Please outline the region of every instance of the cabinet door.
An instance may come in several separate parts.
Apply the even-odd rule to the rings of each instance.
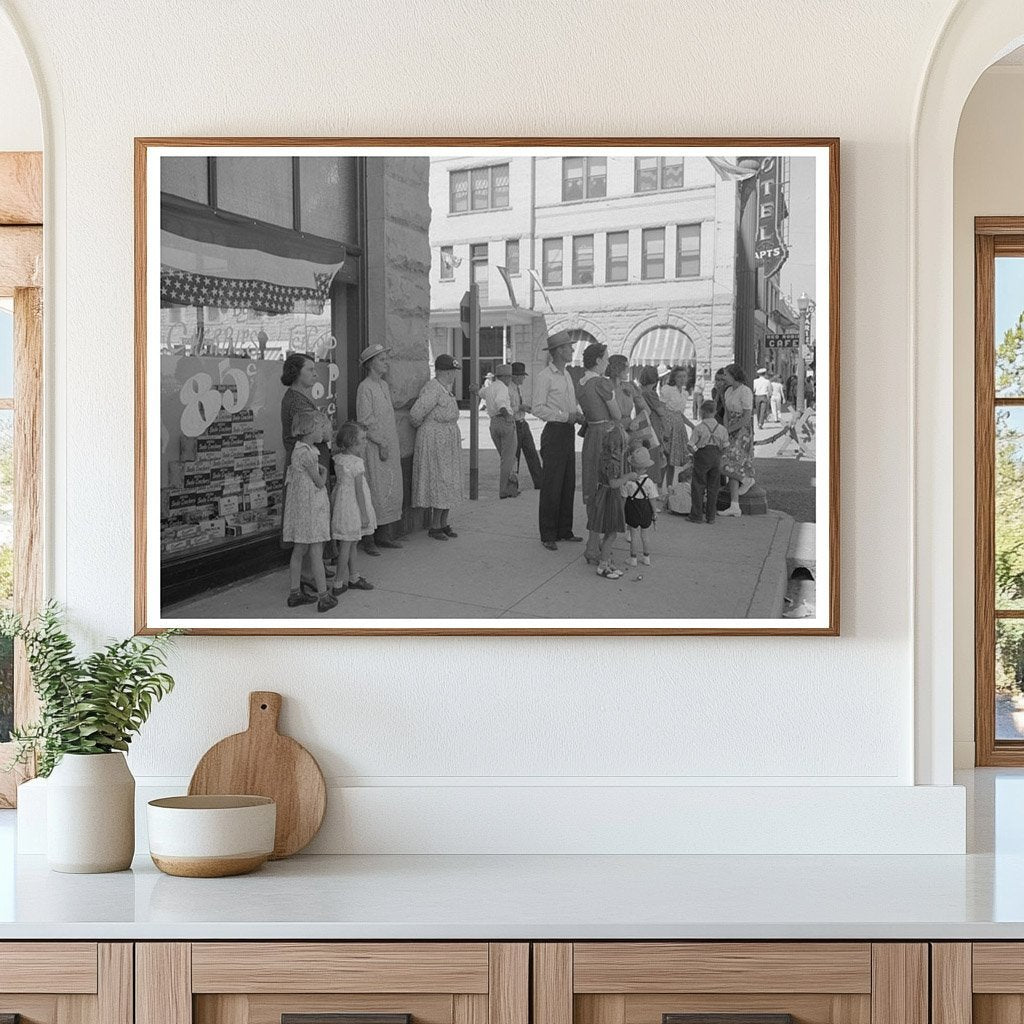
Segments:
[[[933,995],[935,1024],[1012,1024],[1024,1020],[1024,942],[977,942],[933,944]]]
[[[132,947],[129,943],[51,942],[0,942],[0,1018],[7,1024],[132,1024]]]
[[[611,942],[603,943],[541,943],[534,945],[534,1024],[928,1024],[928,958],[925,944],[738,942]]]
[[[529,955],[527,943],[414,942],[392,943],[141,943],[136,948],[137,1024],[528,1024]]]

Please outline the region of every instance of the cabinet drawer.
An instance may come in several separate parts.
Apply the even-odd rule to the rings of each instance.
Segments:
[[[338,993],[383,992],[423,993],[488,993],[489,951],[485,943],[197,943],[192,945],[192,988],[194,993]]]
[[[286,942],[141,943],[136,947],[137,1024],[406,1024],[529,1024],[529,946],[524,943],[435,942],[324,943]]]
[[[539,943],[534,946],[533,976],[534,1024],[892,1024],[909,1020],[922,1024],[928,1019],[928,951],[924,943],[880,944],[849,942],[591,942],[585,943]]]
[[[86,942],[0,942],[0,993],[41,993],[92,994],[97,992],[98,973],[97,944]]]
[[[871,993],[871,944],[759,943],[576,943],[573,950],[573,988],[575,993],[655,993],[659,992],[718,993]]]
[[[0,1018],[19,1017],[22,1024],[132,1024],[132,947],[130,943],[50,942],[0,942]]]

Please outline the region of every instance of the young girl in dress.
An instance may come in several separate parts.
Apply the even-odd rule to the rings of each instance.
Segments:
[[[301,411],[293,418],[292,433],[297,439],[288,469],[282,539],[293,544],[290,566],[290,592],[286,603],[290,608],[316,601],[318,612],[326,612],[337,605],[337,600],[328,592],[323,555],[324,544],[331,539],[330,508],[327,487],[327,471],[320,463],[316,446],[329,440],[329,423],[324,415],[311,411]],[[308,552],[317,591],[317,597],[307,596],[302,587],[302,564]]]
[[[334,456],[336,482],[332,499],[331,534],[334,540],[340,542],[337,574],[332,593],[336,598],[351,589],[370,591],[374,586],[358,573],[356,566],[356,549],[361,537],[374,534],[377,524],[363,459],[366,449],[367,430],[359,422],[349,421],[343,424],[337,435],[338,454]]]
[[[597,486],[588,511],[588,522],[594,530],[602,535],[597,574],[603,578],[613,580],[620,579],[624,572],[612,563],[612,548],[617,535],[624,532],[626,528],[622,490],[624,484],[637,478],[637,474],[627,470],[625,465],[627,440],[623,428],[615,421],[597,428],[602,429]]]

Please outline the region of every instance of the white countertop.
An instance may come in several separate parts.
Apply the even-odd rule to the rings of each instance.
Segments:
[[[157,939],[812,939],[889,939],[1024,938],[1024,856],[966,856],[747,857],[657,856],[310,856],[269,864],[253,875],[217,880],[169,878],[140,858],[131,872],[96,876],[59,875],[49,871],[40,856],[19,859],[13,887],[0,888],[0,938]]]
[[[269,864],[252,875],[226,879],[192,880],[164,876],[146,858],[138,857],[132,871],[107,875],[62,875],[48,871],[43,856],[14,857],[14,813],[0,811],[0,938],[165,939],[492,939],[1024,939],[1024,771],[980,770],[960,776],[968,791],[970,855],[920,856],[304,856]]]

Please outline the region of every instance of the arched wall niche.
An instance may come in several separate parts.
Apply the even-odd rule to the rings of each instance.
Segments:
[[[908,379],[912,382],[914,531],[913,570],[915,783],[926,785],[950,785],[953,768],[954,633],[962,640],[963,632],[954,615],[955,587],[973,587],[973,580],[954,578],[954,557],[957,529],[954,498],[953,419],[949,414],[954,398],[954,151],[961,114],[975,83],[990,65],[1024,43],[1024,7],[1016,0],[960,0],[950,13],[939,34],[922,78],[912,128],[910,154],[910,309],[912,342]],[[957,685],[973,685],[973,680],[957,680]]]

